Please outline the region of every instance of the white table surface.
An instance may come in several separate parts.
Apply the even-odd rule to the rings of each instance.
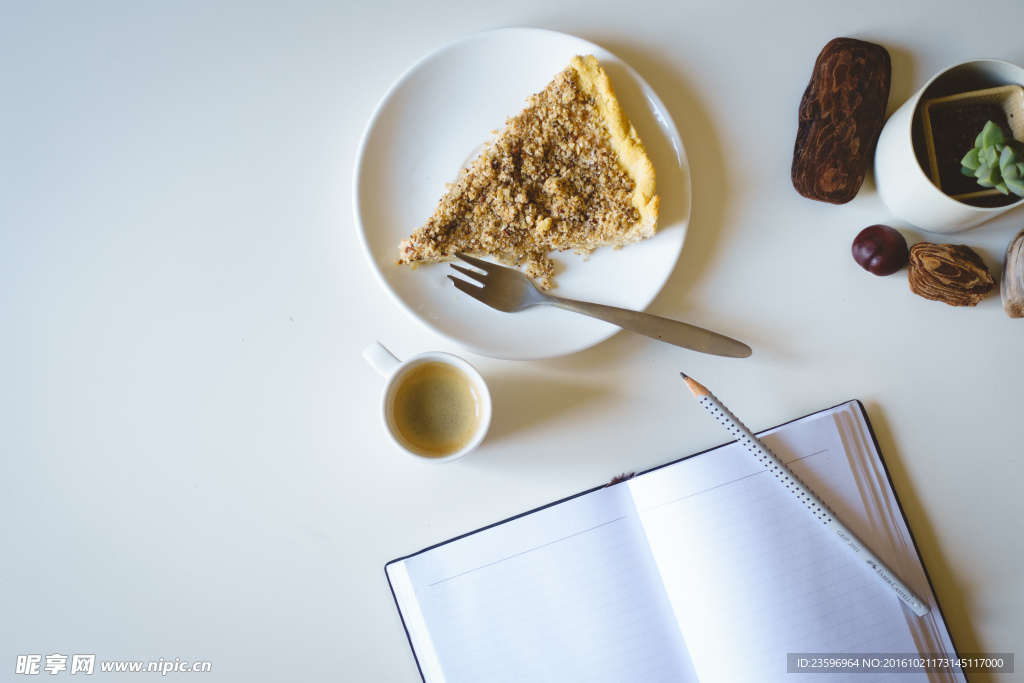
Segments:
[[[854,202],[837,207],[800,198],[789,177],[798,103],[820,47],[840,35],[886,45],[893,61],[890,113],[942,67],[977,56],[1024,62],[1015,0],[995,0],[982,12],[990,38],[981,43],[979,13],[954,2],[565,2],[522,0],[504,5],[449,0],[435,3],[7,2],[0,5],[0,654],[0,679],[9,680],[18,654],[95,654],[98,660],[210,660],[209,681],[317,680],[414,681],[419,677],[382,569],[388,560],[590,487],[723,442],[727,436],[684,391],[680,369],[704,382],[755,430],[857,397],[865,403],[954,638],[962,653],[1024,652],[1022,407],[1024,322],[1007,319],[995,294],[973,309],[955,309],[911,295],[904,273],[877,279],[850,259],[851,238],[869,223],[901,225],[878,199],[870,177]],[[390,84],[422,55],[470,32],[502,26],[537,26],[579,35],[624,58],[658,91],[680,129],[691,164],[694,198],[690,230],[678,266],[649,310],[742,338],[755,349],[747,361],[701,355],[624,333],[581,353],[544,361],[514,362],[467,355],[489,381],[497,411],[489,436],[475,455],[449,466],[410,461],[389,445],[377,417],[380,378],[359,356],[376,339],[402,357],[430,349],[459,352],[406,318],[374,280],[356,239],[351,193],[355,152],[369,115]],[[979,251],[998,278],[1004,248],[1024,222],[1018,209],[972,231],[945,238],[907,229],[909,240],[965,243]]]

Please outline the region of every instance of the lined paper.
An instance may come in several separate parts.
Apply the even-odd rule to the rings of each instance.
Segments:
[[[423,622],[430,624],[430,640],[445,681],[697,681],[626,486],[616,486],[588,494],[459,540],[406,560],[403,568],[414,591]]]
[[[785,679],[787,652],[912,652],[917,650],[905,613],[898,599],[742,447],[735,444],[718,449],[713,457],[692,458],[630,482],[644,528],[701,681],[769,681]],[[819,495],[847,517],[860,501],[833,416],[825,415],[765,437],[765,443]],[[843,674],[802,675],[800,680],[840,680]],[[884,675],[858,674],[857,681],[886,680]],[[870,544],[867,525],[858,523],[858,533]],[[882,539],[874,539],[874,547],[890,545]]]
[[[787,680],[787,653],[954,653],[940,610],[918,619],[748,452],[734,443],[641,475],[625,483],[585,494],[388,564],[387,571],[425,681],[674,681],[735,682]],[[934,608],[936,602],[859,406],[852,402],[778,428],[761,437],[841,519]],[[799,674],[802,681],[905,680],[910,674]],[[914,680],[966,681],[962,673],[913,675]]]

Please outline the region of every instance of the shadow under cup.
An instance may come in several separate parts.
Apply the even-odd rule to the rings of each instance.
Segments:
[[[488,429],[491,417],[491,400],[483,379],[469,363],[449,354],[433,353],[415,357],[402,364],[387,383],[382,406],[384,421],[390,435],[398,445],[409,453],[431,462],[449,462],[468,455],[481,443]]]

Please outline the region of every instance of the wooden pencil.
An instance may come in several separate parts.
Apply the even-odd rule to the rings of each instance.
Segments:
[[[705,387],[683,373],[680,374],[692,393],[705,408],[750,452],[811,512],[842,540],[845,546],[862,561],[916,614],[923,617],[930,611],[929,606],[913,591],[837,518],[827,504],[805,485],[790,468],[769,449]]]

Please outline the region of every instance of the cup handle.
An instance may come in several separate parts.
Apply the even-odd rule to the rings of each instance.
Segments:
[[[363,358],[383,377],[389,377],[400,364],[401,361],[380,343],[375,341],[366,347],[362,353]]]

